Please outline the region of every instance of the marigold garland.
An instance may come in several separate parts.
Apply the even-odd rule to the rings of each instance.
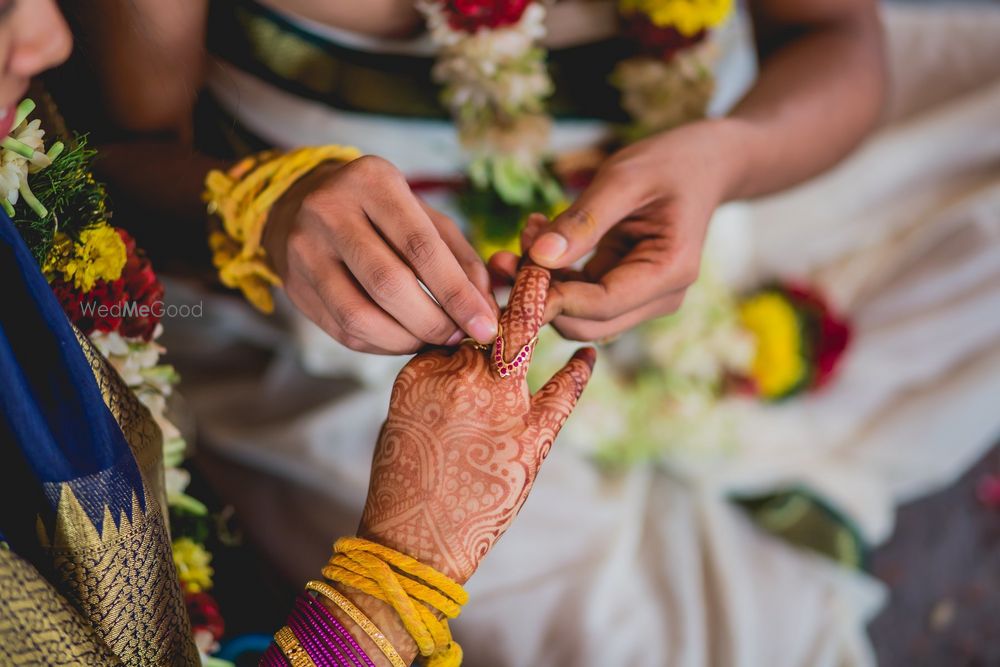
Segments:
[[[691,37],[717,26],[727,18],[732,10],[733,0],[619,0],[619,8],[623,15],[642,14],[658,27],[672,27],[685,37]]]

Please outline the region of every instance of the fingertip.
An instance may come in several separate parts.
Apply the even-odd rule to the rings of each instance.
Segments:
[[[596,363],[597,355],[597,351],[595,347],[589,346],[578,349],[574,354],[572,359],[581,361],[585,363],[591,371],[592,371]]]
[[[539,237],[532,245],[529,251],[531,259],[540,265],[550,268],[562,268],[562,264],[560,260],[564,258],[569,248],[569,243],[567,239],[560,234],[553,232],[547,232]]]
[[[487,266],[490,270],[501,273],[512,278],[516,273],[520,257],[516,254],[510,251],[499,251],[491,256],[487,262]]]
[[[555,319],[562,313],[563,301],[563,296],[558,283],[550,283],[549,289],[547,294],[544,313],[542,321],[543,325],[551,322]]]
[[[487,344],[493,342],[498,332],[498,320],[490,314],[490,316],[482,315],[477,315],[470,320],[465,331],[480,344]]]
[[[527,251],[532,245],[535,239],[538,235],[549,223],[548,217],[543,214],[535,212],[529,215],[526,221],[520,237],[522,251]]]

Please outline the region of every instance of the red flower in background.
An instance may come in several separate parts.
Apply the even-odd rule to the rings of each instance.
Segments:
[[[163,299],[164,289],[154,273],[151,263],[142,251],[136,247],[135,241],[124,229],[118,228],[118,232],[126,246],[127,261],[122,273],[122,279],[131,310],[130,316],[125,318],[121,323],[120,334],[128,338],[141,338],[148,341],[152,336],[159,321],[155,304]],[[146,310],[146,315],[139,315],[144,306]]]
[[[445,0],[444,7],[449,19],[449,25],[455,30],[471,33],[475,33],[482,28],[495,28],[516,23],[518,22],[531,0]]]
[[[98,281],[92,290],[83,296],[82,301],[87,305],[88,311],[81,314],[81,321],[90,325],[90,329],[105,332],[117,331],[122,321],[123,308],[126,297],[123,278],[113,281]]]
[[[624,31],[626,36],[639,44],[643,54],[662,60],[669,60],[678,52],[702,41],[707,36],[707,31],[702,31],[691,36],[685,36],[672,27],[660,27],[655,25],[646,14],[636,12],[625,17]]]
[[[851,330],[847,321],[839,317],[833,312],[824,298],[816,291],[801,285],[785,284],[782,288],[794,305],[810,319],[811,357],[813,365],[813,373],[811,388],[823,387],[832,378],[851,340]]]
[[[193,632],[197,634],[198,630],[208,631],[216,641],[220,639],[224,633],[225,627],[224,620],[221,614],[219,606],[215,599],[209,594],[202,592],[185,594],[185,601]]]
[[[51,285],[53,292],[60,303],[70,322],[76,325],[85,334],[89,334],[91,330],[85,330],[81,325],[82,314],[81,307],[82,296],[74,287],[71,283],[68,283],[60,278],[52,281]]]
[[[125,296],[123,279],[110,282],[98,281],[90,292],[82,293],[78,292],[71,283],[57,279],[52,281],[51,286],[69,320],[85,335],[97,331],[108,332],[117,330],[122,320],[122,307]]]
[[[118,232],[126,247],[127,261],[120,278],[114,281],[98,281],[90,292],[81,295],[72,284],[57,278],[51,282],[51,286],[69,320],[86,335],[94,331],[111,332],[116,331],[126,338],[140,338],[147,341],[151,339],[159,320],[157,303],[163,300],[164,288],[157,278],[148,259],[142,251],[136,247],[135,241],[125,230],[118,228]]]

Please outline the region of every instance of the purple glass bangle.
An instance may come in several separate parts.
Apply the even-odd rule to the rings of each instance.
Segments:
[[[308,608],[315,614],[340,637],[349,644],[354,654],[361,659],[365,667],[376,667],[374,663],[357,641],[350,633],[344,625],[338,620],[328,608],[322,604],[311,594],[304,592],[302,595]]]
[[[296,602],[294,611],[305,621],[310,625],[320,640],[333,645],[332,647],[340,654],[345,667],[364,667],[346,642],[334,628],[327,624],[325,620],[305,598],[303,594]]]
[[[263,654],[259,663],[259,667],[290,667],[290,663],[276,643],[272,642]]]
[[[317,667],[353,667],[351,659],[329,639],[329,631],[306,617],[297,605],[289,615],[288,620],[289,626],[303,648]]]

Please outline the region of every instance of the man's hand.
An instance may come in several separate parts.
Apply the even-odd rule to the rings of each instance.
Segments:
[[[303,313],[341,343],[358,351],[386,354],[411,353],[427,344],[455,344],[467,335],[484,344],[493,340],[497,330],[497,309],[490,290],[488,274],[479,257],[450,219],[426,205],[412,193],[401,173],[387,161],[367,155],[345,165],[323,165],[301,180],[274,207],[265,230],[264,244],[289,297]]]
[[[726,158],[720,153],[722,126],[710,121],[683,127],[626,147],[603,164],[592,183],[569,208],[550,223],[541,215],[532,215],[522,236],[523,250],[538,264],[555,270],[545,316],[564,337],[577,340],[598,340],[618,334],[646,320],[671,313],[681,305],[686,290],[697,277],[708,220],[722,197],[727,177]],[[491,259],[491,267],[500,275],[512,276],[518,261],[512,253],[499,253]],[[571,270],[572,264],[594,251],[580,270]]]

